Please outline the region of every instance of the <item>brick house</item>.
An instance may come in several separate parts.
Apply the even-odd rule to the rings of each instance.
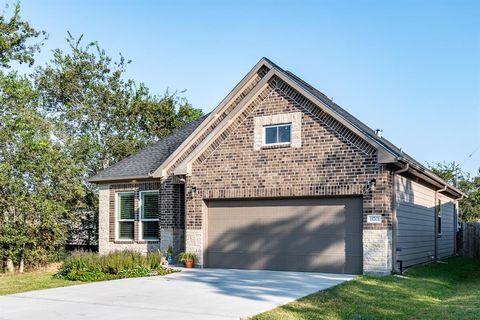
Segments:
[[[176,253],[185,250],[199,255],[198,267],[208,267],[310,271],[361,274],[387,274],[399,268],[427,262],[454,254],[457,219],[457,200],[463,196],[461,192],[441,179],[298,77],[263,58],[254,67],[213,111],[154,144],[106,169],[89,180],[99,185],[99,249],[101,254],[115,250],[162,251],[171,246]]]

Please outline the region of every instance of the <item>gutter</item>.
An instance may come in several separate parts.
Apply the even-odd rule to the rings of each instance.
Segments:
[[[414,170],[424,176],[420,178],[422,178],[426,181],[438,186],[442,188],[448,188],[441,191],[446,191],[451,190],[456,194],[462,196],[466,195],[460,190],[450,185],[444,180],[439,177],[433,173],[424,168],[423,168],[407,159],[403,157],[398,157],[394,163],[399,164],[400,162],[405,164],[410,163],[410,169]]]
[[[109,182],[116,181],[132,180],[143,179],[149,179],[153,177],[150,175],[146,175],[148,176],[142,175],[144,176],[126,176],[114,177],[96,178],[92,178],[87,180],[88,182],[93,183]]]
[[[398,222],[396,209],[398,204],[396,188],[396,176],[401,173],[408,171],[410,167],[410,163],[406,163],[406,165],[402,168],[392,172],[393,180],[393,193],[392,228],[392,273],[398,273],[398,269],[396,268],[396,264],[398,263],[402,264],[402,262],[397,260],[397,244]],[[400,269],[400,274],[402,271]]]
[[[463,193],[461,196],[461,197],[455,199],[455,206],[454,225],[454,236],[454,253],[457,254],[458,254],[458,250],[457,245],[458,247],[457,238],[458,228],[459,218],[458,220],[460,208],[459,207],[459,201],[463,199],[465,197]]]

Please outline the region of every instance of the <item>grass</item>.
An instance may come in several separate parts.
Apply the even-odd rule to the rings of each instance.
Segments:
[[[82,283],[78,281],[72,281],[60,279],[54,277],[55,271],[36,271],[22,274],[8,275],[0,275],[0,295],[4,295],[24,292],[58,287],[69,286]]]
[[[425,266],[413,268],[402,277],[398,276],[376,277],[362,276],[333,288],[307,296],[291,303],[253,317],[254,320],[282,319],[443,319],[480,319],[480,260],[460,257],[446,259],[445,263],[436,263]]]
[[[60,266],[57,265],[55,270],[29,272],[30,273],[12,275],[0,274],[0,295],[4,295],[36,290],[67,286],[88,282],[110,280],[126,278],[166,275],[178,271],[170,268],[166,268],[162,266],[162,255],[158,252],[145,255],[131,251],[120,251],[101,256],[96,253],[77,252],[66,258]]]

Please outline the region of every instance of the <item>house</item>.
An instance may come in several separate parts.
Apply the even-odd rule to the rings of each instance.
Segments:
[[[212,112],[141,151],[113,165],[89,180],[99,185],[99,249],[101,253],[117,250],[136,250],[144,252],[172,247],[176,253],[185,250],[198,254],[198,267],[287,270],[360,274],[388,274],[398,269],[454,255],[456,246],[457,201],[463,193],[447,183],[301,79],[263,57],[254,67]]]

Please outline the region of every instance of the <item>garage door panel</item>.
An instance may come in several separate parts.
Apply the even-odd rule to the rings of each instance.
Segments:
[[[208,257],[209,264],[213,265],[218,268],[232,268],[232,266],[237,266],[242,269],[265,269],[265,266],[276,266],[275,270],[286,271],[326,272],[345,273],[355,274],[362,269],[363,260],[362,256],[351,256],[345,262],[345,256],[336,254],[328,255],[287,255],[281,256],[274,254],[253,253],[249,255],[246,261],[245,254],[240,253],[209,252]]]
[[[337,213],[333,214],[328,212],[315,211],[306,209],[300,210],[291,209],[287,211],[281,208],[270,208],[270,210],[260,208],[256,208],[252,211],[252,206],[243,210],[233,210],[229,207],[227,212],[216,213],[216,219],[210,221],[209,226],[215,230],[223,230],[227,226],[229,231],[234,230],[240,231],[246,228],[252,229],[258,232],[276,232],[280,233],[298,228],[299,229],[316,230],[320,232],[335,233],[345,233],[345,216]],[[349,231],[358,232],[359,228],[353,226]],[[255,220],[245,218],[250,215],[255,214]],[[272,212],[272,209],[279,210]]]
[[[224,237],[223,234],[216,234],[219,236],[210,238],[209,243],[209,250],[214,251],[219,251],[224,250],[228,251],[257,252],[268,252],[279,247],[288,252],[328,252],[344,252],[347,254],[353,254],[362,250],[362,242],[358,240],[358,234],[343,235],[339,237],[339,234],[319,234],[314,236],[314,242],[311,237],[299,237],[293,240],[291,239],[290,235],[277,235],[273,240],[270,236],[267,238],[263,237],[266,233],[251,233],[233,232]]]
[[[231,268],[286,270],[332,272],[362,273],[362,209],[361,198],[338,198],[336,199],[293,199],[230,201],[225,200],[208,202],[207,267]]]

